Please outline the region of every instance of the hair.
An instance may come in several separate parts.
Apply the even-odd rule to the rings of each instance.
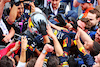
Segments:
[[[93,9],[93,10],[88,11],[93,14],[96,14],[96,19],[100,18],[100,13],[97,9]]]
[[[58,66],[60,62],[59,63],[59,58],[56,56],[53,56],[49,57],[47,64],[47,67],[57,67]]]
[[[13,7],[14,3],[11,3],[11,9]],[[19,6],[21,3],[23,2],[19,2]]]
[[[100,44],[98,42],[94,41],[93,46],[90,51],[91,56],[95,56],[99,54],[100,48]]]
[[[80,20],[86,24],[85,28],[90,29],[91,29],[92,25],[91,27],[91,23],[90,20],[87,18],[81,18]]]
[[[35,56],[34,58],[33,58],[30,60],[28,62],[26,67],[34,67],[35,64],[37,59]]]
[[[11,59],[8,58],[8,56],[3,56],[0,61],[0,67],[13,67],[13,63]]]
[[[69,67],[78,67],[78,62],[74,60],[74,57],[73,56],[69,58],[68,61]]]
[[[99,11],[100,13],[100,5],[99,5],[94,8],[94,9]]]

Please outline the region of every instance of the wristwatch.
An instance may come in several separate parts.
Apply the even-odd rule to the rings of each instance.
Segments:
[[[46,50],[42,50],[42,53],[47,55],[47,51]]]

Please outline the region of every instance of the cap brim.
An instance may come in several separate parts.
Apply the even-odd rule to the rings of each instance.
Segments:
[[[87,3],[81,0],[76,0],[80,3]]]

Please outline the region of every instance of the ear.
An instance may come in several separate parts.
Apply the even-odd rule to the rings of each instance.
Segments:
[[[100,20],[100,18],[97,18],[98,23]]]

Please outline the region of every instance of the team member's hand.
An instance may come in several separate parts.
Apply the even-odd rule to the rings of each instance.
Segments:
[[[44,48],[42,49],[45,50],[48,52],[52,52],[54,49],[54,47],[48,44],[45,44]]]
[[[42,36],[47,35],[46,29],[46,25],[45,21],[42,20],[40,20],[40,22],[38,22],[40,30],[39,28],[38,30],[40,34],[41,32]]]

